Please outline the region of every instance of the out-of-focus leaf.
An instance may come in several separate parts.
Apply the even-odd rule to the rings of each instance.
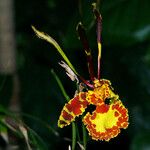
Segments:
[[[23,136],[19,129],[19,125],[21,120],[18,119],[16,120],[17,119],[9,116],[5,116],[1,121],[3,124],[4,125],[12,132],[15,133],[13,134],[19,138],[22,138]]]
[[[82,144],[78,142],[78,144],[81,150],[85,150],[84,146]]]
[[[19,128],[24,137],[25,141],[27,145],[28,150],[32,150],[32,149],[29,143],[28,132],[26,128],[22,125],[19,125]]]
[[[0,134],[4,136],[4,133],[11,132],[12,135],[18,140],[22,140],[26,145],[28,149],[28,150],[32,150],[32,148],[34,148],[38,150],[47,150],[48,148],[47,149],[46,145],[39,135],[33,130],[23,123],[22,122],[16,115],[15,115],[4,109],[6,108],[0,107],[1,112],[4,112],[3,117],[1,114],[0,119]],[[8,144],[12,141],[9,141],[7,140]],[[19,147],[23,145],[18,145]],[[6,138],[6,135],[5,136]]]
[[[35,148],[37,150],[48,150],[47,146],[46,145],[39,135],[34,131],[30,128],[28,128],[28,134],[30,139],[30,143],[32,144],[34,148],[33,149]]]
[[[4,139],[7,144],[8,142],[8,134],[6,126],[4,126],[1,122],[1,117],[0,119],[0,136]]]
[[[131,144],[131,146],[130,150],[149,150],[150,148],[150,132],[149,131],[147,132],[142,132],[136,135],[133,140]]]
[[[59,133],[47,123],[41,120],[41,119],[31,115],[27,114],[22,114],[22,116],[32,120],[33,122],[33,119],[35,123],[35,121],[42,126],[40,127],[42,128],[46,128],[49,132],[49,134],[52,134],[57,137],[59,136]]]
[[[139,42],[142,42],[150,40],[150,28],[149,9],[150,1],[148,0],[140,1],[142,0],[129,0],[131,1],[125,0],[116,0],[114,4],[112,6],[111,0],[107,0],[109,1],[103,1],[102,6],[103,25],[103,41],[108,44],[114,44],[126,46],[132,45]],[[111,4],[110,5],[110,6],[107,5]]]

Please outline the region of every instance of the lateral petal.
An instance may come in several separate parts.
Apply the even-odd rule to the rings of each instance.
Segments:
[[[73,120],[74,122],[75,118],[82,114],[83,114],[83,113],[85,110],[88,104],[88,102],[86,100],[86,92],[81,92],[77,95],[66,104],[65,105],[62,110],[61,113],[61,114],[58,121],[58,125],[60,128],[64,128],[62,127],[69,125]]]

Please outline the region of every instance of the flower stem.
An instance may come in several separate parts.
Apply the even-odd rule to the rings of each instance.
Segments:
[[[56,80],[58,84],[58,86],[59,86],[61,91],[67,102],[70,100],[70,99],[66,92],[64,88],[64,86],[63,86],[61,81],[57,75],[52,68],[51,72],[54,77]],[[76,141],[77,133],[76,135],[77,131],[76,125],[73,121],[72,123],[72,150],[75,150],[76,142]]]
[[[85,150],[86,150],[87,140],[87,132],[85,127],[83,123],[82,125],[82,129],[83,135],[83,145]]]
[[[73,121],[72,123],[72,150],[75,150],[76,142],[76,125]]]

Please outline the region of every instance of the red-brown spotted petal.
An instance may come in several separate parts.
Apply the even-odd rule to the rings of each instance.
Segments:
[[[73,121],[76,119],[74,118],[82,114],[85,110],[88,104],[88,102],[86,100],[86,93],[84,92],[80,92],[79,94],[72,99],[66,104],[65,105],[62,110],[61,113],[61,114],[58,121],[58,125],[60,128],[64,128],[63,127],[68,125]]]
[[[129,123],[128,122],[128,111],[124,106],[120,100],[116,101],[110,105],[102,104],[97,106],[95,111],[91,114],[89,113],[87,113],[83,119],[83,123],[85,124],[88,131],[89,131],[89,135],[91,135],[92,139],[97,140],[103,140],[108,141],[112,138],[116,137],[120,132],[121,127],[122,128],[126,129]]]

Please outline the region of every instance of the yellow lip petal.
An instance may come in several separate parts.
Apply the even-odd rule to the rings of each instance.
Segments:
[[[92,137],[92,139],[97,140],[103,140],[108,141],[112,138],[116,137],[120,132],[120,129],[123,128],[127,128],[128,124],[128,112],[126,108],[123,105],[120,100],[118,100],[112,104],[108,106],[109,105],[103,104],[101,105],[96,107],[96,109],[92,114],[88,113],[86,115],[83,119],[83,123],[85,124],[87,129]]]

